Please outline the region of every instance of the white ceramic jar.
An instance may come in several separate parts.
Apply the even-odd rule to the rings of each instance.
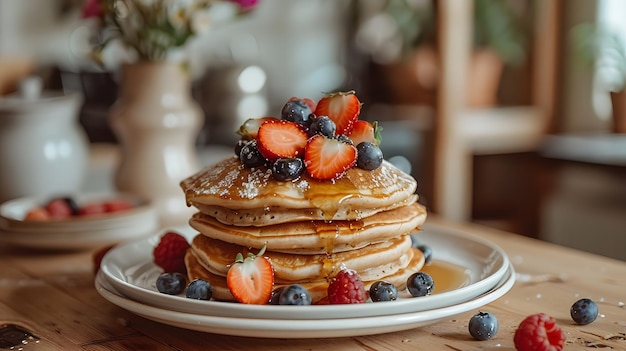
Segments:
[[[23,196],[52,196],[75,193],[80,190],[88,164],[88,142],[85,132],[78,122],[78,113],[82,103],[82,97],[79,93],[65,94],[58,92],[44,92],[40,94],[36,82],[26,81],[20,94],[0,98],[0,202]]]

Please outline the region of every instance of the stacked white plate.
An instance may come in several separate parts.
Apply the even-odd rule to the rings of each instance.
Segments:
[[[346,305],[285,306],[265,305],[249,305],[227,302],[194,300],[179,296],[173,296],[159,293],[154,285],[161,270],[152,263],[152,250],[157,243],[161,234],[121,245],[108,252],[103,259],[95,284],[98,291],[103,297],[118,306],[146,318],[166,324],[189,329],[219,334],[254,337],[279,338],[305,338],[338,337],[377,334],[410,329],[430,324],[466,312],[476,310],[504,295],[514,285],[515,275],[512,265],[503,250],[488,241],[468,235],[444,232],[435,233],[424,232],[417,234],[420,242],[433,248],[433,265],[460,267],[464,278],[453,285],[437,290],[437,282],[449,279],[434,271],[435,290],[432,295],[417,298],[405,297],[392,302],[386,302]],[[186,229],[179,229],[191,241],[195,232]]]
[[[114,199],[123,199],[129,201],[134,207],[123,211],[85,216],[76,216],[68,219],[58,220],[23,220],[29,211],[46,203],[49,199],[30,197],[19,198],[5,202],[0,205],[0,242],[29,248],[55,250],[70,250],[94,248],[148,236],[154,233],[158,226],[158,220],[155,208],[147,201],[127,194],[113,193],[101,193],[97,194],[77,194],[71,196],[79,205]]]

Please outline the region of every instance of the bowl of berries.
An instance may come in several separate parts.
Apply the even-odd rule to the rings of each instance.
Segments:
[[[44,249],[76,249],[91,248],[107,244],[112,244],[150,234],[158,227],[158,220],[155,209],[150,202],[132,195],[119,193],[89,193],[47,197],[26,197],[14,199],[0,204],[0,241],[24,247]]]

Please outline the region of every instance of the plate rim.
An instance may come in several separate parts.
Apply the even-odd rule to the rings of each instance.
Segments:
[[[514,286],[516,279],[516,273],[513,265],[510,261],[507,266],[506,273],[494,288],[470,300],[457,304],[429,310],[388,315],[375,318],[369,317],[363,317],[332,319],[266,319],[229,317],[197,314],[168,310],[146,304],[128,298],[110,286],[102,273],[98,273],[94,282],[96,290],[104,299],[117,306],[139,316],[153,321],[172,326],[203,332],[234,336],[269,338],[283,338],[292,339],[345,337],[381,334],[398,331],[413,329],[438,322],[446,318],[462,314],[495,301],[503,296]]]

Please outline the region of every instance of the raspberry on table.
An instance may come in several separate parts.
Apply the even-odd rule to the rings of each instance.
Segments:
[[[172,272],[185,273],[186,271],[186,267],[184,261],[184,257],[187,250],[190,246],[186,238],[175,232],[166,232],[161,238],[159,242],[153,251],[154,262],[166,272],[174,273]]]
[[[340,270],[338,274],[330,280],[328,288],[328,300],[330,304],[347,304],[364,303],[368,298],[365,290],[364,285],[356,271],[343,268],[345,269]]]
[[[514,337],[514,342],[515,346],[518,351],[535,351],[539,350],[552,351],[558,351],[562,350],[566,338],[565,334],[557,324],[554,318],[543,313],[539,313],[528,316],[521,322],[516,331]]]

